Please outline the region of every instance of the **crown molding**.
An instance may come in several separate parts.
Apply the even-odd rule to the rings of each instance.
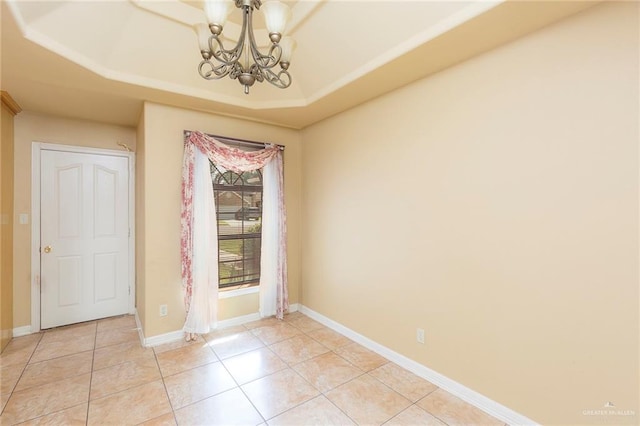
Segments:
[[[14,116],[21,112],[23,110],[22,109],[18,104],[11,96],[9,93],[3,90],[2,92],[1,90],[1,96],[2,104],[4,105],[11,111]]]

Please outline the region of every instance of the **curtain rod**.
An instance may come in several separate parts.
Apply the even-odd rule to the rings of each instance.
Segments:
[[[248,140],[242,139],[211,134],[205,133],[207,136],[212,137],[218,139],[231,141],[252,146],[261,146],[265,148],[269,145],[273,145],[277,146],[280,150],[284,151],[284,145],[268,143],[266,142],[259,142]],[[188,137],[192,131],[188,130],[183,131],[185,137]]]

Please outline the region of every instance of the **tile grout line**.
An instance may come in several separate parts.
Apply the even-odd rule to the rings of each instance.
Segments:
[[[110,397],[119,393],[143,386],[153,382],[154,381],[141,383],[104,395],[99,398],[96,398],[97,401]],[[131,343],[125,340],[121,342],[114,342],[97,348],[97,339],[98,331],[96,328],[96,340],[94,344],[94,361],[95,359],[95,351],[100,350],[106,350],[111,347]],[[92,369],[92,380],[94,371],[99,371],[118,366],[131,362],[136,362],[131,360],[121,362],[96,370]],[[124,329],[130,326],[127,325],[117,327],[105,330],[105,332],[110,332]],[[156,356],[155,351],[153,351],[155,361],[160,373],[160,379],[163,380],[163,385],[164,387],[164,382]],[[112,319],[116,319],[129,317],[129,315],[124,315],[120,316],[112,317]],[[89,410],[87,410],[87,425],[88,423],[88,418]],[[155,419],[153,418],[144,420],[143,422]],[[167,397],[171,407],[171,402],[169,399],[167,393]],[[91,398],[88,403],[91,404]],[[166,385],[165,387],[165,394],[166,392]]]
[[[45,330],[38,333],[40,336],[31,354],[28,359],[18,380],[11,391],[9,399],[5,405],[5,409],[8,404],[10,399],[13,397],[16,392],[15,389],[17,385],[22,378],[26,370],[29,365],[34,365],[58,359],[83,353],[89,351],[83,351],[79,352],[41,360],[31,364],[32,359],[39,346],[42,344],[42,340],[46,334],[56,330],[50,330]],[[37,419],[53,414],[63,411],[67,409],[75,406],[79,406],[81,404],[78,404],[71,407],[62,408],[62,409],[30,418],[24,420],[25,422],[31,420]],[[28,388],[23,390],[26,391],[32,388]],[[60,378],[55,381],[61,380]],[[97,322],[96,324],[96,330],[97,328]],[[78,375],[68,377],[74,377]],[[41,384],[37,386],[44,385]],[[22,392],[22,390],[17,392]],[[95,348],[95,341],[94,346]]]
[[[448,426],[450,424],[445,421],[445,420],[441,418],[436,414],[429,411],[418,406],[418,408],[420,408],[434,417],[443,423]],[[436,388],[423,397],[418,401],[420,401],[426,398],[430,395],[435,392],[439,389],[441,389],[440,387],[436,387]],[[415,404],[416,406],[417,404],[418,400]]]
[[[225,370],[236,384],[236,386],[243,395],[262,419],[263,423],[267,423],[267,419],[263,415],[258,409],[253,402],[249,397],[233,375],[228,369],[226,365],[224,364],[223,360],[219,358],[222,365]],[[219,393],[218,395],[225,392],[226,392],[232,389]],[[243,355],[241,354],[233,355],[235,356]],[[215,349],[211,348],[214,352],[215,354]],[[265,345],[264,348],[269,349]],[[261,348],[253,350],[259,350],[263,348]],[[233,358],[232,356],[227,359]],[[273,353],[277,356],[279,355]],[[247,328],[243,326],[245,329]],[[252,351],[248,351],[247,353]],[[251,330],[246,329],[249,331]]]
[[[425,398],[432,393],[439,389],[436,385],[436,388],[428,392],[417,400],[418,401],[413,401],[394,389],[389,385],[373,375],[369,374],[373,371],[386,365],[391,364],[398,365],[387,359],[386,363],[369,371],[364,374],[366,374],[379,382],[390,390],[404,398],[410,402],[410,405],[394,415],[383,423],[387,423],[397,416],[411,407],[415,405],[420,409],[437,418],[441,421],[443,421],[434,414],[428,411],[417,405],[417,402]]]
[[[417,405],[417,403],[441,388],[435,385],[434,389],[423,395],[415,401],[405,396],[371,373],[384,366],[395,363],[385,358],[385,363],[374,368],[365,371],[336,351],[351,344],[358,344],[350,339],[345,344],[337,346],[333,349],[308,334],[322,329],[322,326],[305,331],[291,322],[285,320],[280,324],[286,324],[299,331],[299,334],[294,334],[283,339],[272,342],[268,345],[259,337],[252,332],[262,327],[256,327],[249,329],[243,325],[244,331],[249,331],[252,336],[260,341],[263,346],[238,353],[228,357],[224,360],[220,358],[208,339],[203,335],[202,340],[215,357],[216,361],[206,363],[202,365],[191,367],[184,371],[194,370],[205,365],[220,362],[224,370],[231,378],[235,386],[186,405],[180,409],[199,403],[205,400],[232,390],[238,389],[255,410],[264,422],[269,423],[241,386],[266,378],[288,369],[316,390],[318,394],[287,409],[269,418],[270,421],[307,403],[321,396],[330,402],[332,406],[342,413],[351,421],[358,424],[354,419],[327,397],[327,394],[366,375],[373,378],[389,390],[407,400],[410,404],[388,419],[382,424],[388,423],[396,417],[413,406],[429,414],[445,425],[449,424],[435,414]],[[338,356],[338,358],[359,371],[358,375],[349,379],[345,382],[325,391],[321,390],[294,368],[303,363],[311,361],[327,354],[332,354]],[[241,385],[223,361],[261,349],[266,349],[285,365],[282,369],[250,381]],[[328,351],[291,364],[283,359],[272,347],[292,339],[298,338],[303,336],[309,338]],[[97,348],[98,340],[99,322],[95,321],[95,326],[93,347],[91,353],[90,376],[85,421],[88,425],[93,381],[93,373],[95,372],[96,350],[124,344],[128,342],[119,342],[111,343],[101,348]],[[36,341],[32,343],[33,348],[16,382],[9,393],[9,396],[0,414],[4,413],[20,381],[23,377],[30,363],[38,349],[42,347],[44,337],[48,331],[43,331]],[[160,367],[159,359],[156,350],[152,348],[155,365],[158,370],[174,421],[177,425],[176,410],[169,394],[165,378]],[[78,404],[38,416],[24,421],[37,419],[64,411],[70,408],[78,407],[82,404]],[[76,352],[76,353],[59,356],[37,362],[36,364],[79,354],[86,351]],[[143,383],[114,393],[114,394],[148,384]],[[120,326],[106,331],[120,330],[129,326]],[[170,413],[166,413],[143,421],[144,422],[158,418]],[[171,350],[175,351],[186,348],[182,346]],[[123,364],[120,362],[115,365]]]
[[[280,355],[271,348],[271,346],[290,339],[295,337],[298,335],[294,335],[290,337],[279,341],[277,341],[272,343],[268,345],[265,344],[265,348],[269,350],[279,359],[283,362],[286,367],[278,371],[259,378],[245,384],[245,385],[252,382],[271,376],[287,369],[289,369],[306,381],[306,380],[297,373],[287,361],[283,359]],[[267,419],[258,411],[263,418],[265,422],[268,426],[268,421],[285,413],[315,398],[314,397],[290,408]],[[295,328],[300,331],[299,329],[294,326],[283,320],[282,321],[283,324],[287,324]],[[245,395],[249,401],[254,404],[245,392]],[[257,336],[256,336],[264,344],[265,342]],[[314,386],[310,384],[312,387]]]
[[[94,369],[95,353],[97,344],[98,324],[96,321],[96,328],[94,338],[94,342],[92,354],[91,367],[90,372],[89,389],[87,401],[87,410],[85,418],[85,425],[89,425],[89,416],[91,401],[91,397],[93,378]]]
[[[268,419],[271,420],[307,403],[312,400],[322,396],[341,412],[350,420],[357,424],[352,418],[332,401],[326,395],[322,390],[318,389],[308,380],[292,367],[294,366],[314,359],[324,355],[328,353],[333,352],[333,350],[321,342],[318,341],[309,336],[307,332],[304,331],[292,324],[288,324],[296,328],[305,336],[313,340],[317,343],[329,350],[322,354],[317,355],[308,359],[294,364],[290,364],[283,359],[274,351],[269,347],[275,344],[280,343],[285,341],[296,337],[297,335],[291,337],[287,339],[278,342],[274,342],[272,345],[266,346],[287,365],[286,369],[287,368],[291,370],[311,386],[319,392],[319,394],[288,409]],[[363,371],[351,363],[347,359],[345,361],[359,370]],[[354,379],[352,379],[344,383],[347,383]],[[362,374],[357,376],[358,377],[362,377]],[[363,374],[367,374],[364,371]]]
[[[351,418],[348,414],[333,402],[326,394],[353,381],[366,375],[372,378],[383,385],[389,390],[408,401],[409,405],[402,410],[392,416],[383,423],[387,423],[400,414],[414,405],[421,410],[426,412],[441,421],[446,425],[448,424],[433,414],[417,406],[417,401],[414,402],[397,391],[390,386],[370,373],[378,368],[393,362],[385,358],[386,362],[379,366],[366,372],[335,351],[352,343],[347,343],[332,349],[307,334],[318,329],[316,329],[306,332],[297,327],[293,324],[289,324],[299,329],[304,335],[310,338],[326,348],[332,353],[336,355],[346,362],[362,372],[362,373],[331,389],[326,392],[320,390],[316,388],[319,392],[318,396],[322,396],[330,402],[335,407],[343,413],[348,418],[356,424],[358,424],[355,419]],[[326,354],[324,353],[300,362],[289,365],[287,362],[288,368],[292,370],[313,387],[316,387],[292,367],[311,360]],[[270,420],[296,408],[316,398],[317,396],[288,409],[268,420]],[[422,396],[418,401],[424,398],[439,388],[436,385],[436,388]],[[285,339],[285,341],[290,339]]]
[[[319,391],[319,395],[312,398],[286,410],[282,413],[278,414],[278,416],[283,414],[296,408],[320,396],[324,397],[327,401],[335,407],[341,412],[349,419],[357,425],[357,422],[352,418],[343,410],[334,403],[331,399],[326,396],[326,393],[319,389],[318,389],[310,382],[293,368],[293,365],[288,367],[295,372],[299,376],[317,390]],[[325,355],[321,354],[309,359],[310,360],[303,361],[297,364],[314,359],[323,355]],[[344,383],[347,383],[354,379],[349,380]],[[355,377],[357,378],[363,376],[361,375]],[[330,391],[336,388],[333,388],[328,390]]]
[[[44,334],[45,333],[37,333],[41,335],[40,336],[35,345],[25,364],[22,368],[22,370],[16,382],[11,389],[9,393],[9,397],[0,412],[0,415],[2,415],[12,398],[14,397],[15,389],[25,373],[26,369],[29,364],[32,357],[40,343]],[[28,419],[24,421],[28,421]]]
[[[150,349],[153,351],[154,357],[158,370],[159,371],[165,393],[171,409],[171,413],[173,417],[175,423],[177,424],[177,420],[175,410],[172,402],[165,382],[165,378],[160,367],[160,364],[158,360],[157,355],[154,349]],[[154,418],[145,420],[145,422],[149,420],[154,420],[152,419]],[[160,417],[159,415],[155,418]]]
[[[337,352],[335,351],[341,348],[345,347],[353,343],[357,343],[349,339],[351,343],[348,343],[329,350],[333,353],[338,356],[345,361],[350,364],[362,371],[363,373],[334,388],[330,389],[328,392],[332,391],[365,375],[365,374],[371,377],[381,383],[390,390],[404,398],[410,402],[409,406],[397,413],[389,419],[383,423],[387,423],[395,417],[408,409],[412,406],[415,405],[419,408],[448,426],[446,422],[435,414],[428,411],[417,405],[417,402],[425,398],[440,388],[436,384],[434,389],[423,396],[417,401],[415,403],[376,377],[368,373],[374,370],[390,363],[397,365],[392,361],[388,359],[383,357],[386,361],[386,363],[369,371],[365,371],[361,369]],[[323,343],[316,339],[315,340],[312,336],[308,336],[317,342],[321,344]],[[327,397],[327,398],[334,406],[333,401]],[[357,424],[354,419],[352,419],[347,415],[352,421]],[[324,392],[321,392],[322,394],[326,396]],[[372,350],[371,352],[375,354]]]
[[[222,365],[238,386],[238,388],[249,402],[258,414],[263,420],[263,423],[267,424],[267,420],[255,405],[253,401],[248,396],[245,391],[228,369],[224,363],[222,359],[221,361]],[[260,339],[256,336],[246,327],[242,325],[243,327],[264,344]],[[272,353],[279,358],[280,357],[271,350]],[[269,350],[268,346],[262,346]],[[246,353],[251,352],[250,350]],[[240,355],[242,354],[237,354]],[[231,358],[233,357],[228,357]]]
[[[449,424],[435,414],[417,405],[417,402],[425,398],[440,388],[436,384],[434,389],[424,395],[415,402],[406,397],[378,378],[370,374],[373,371],[385,365],[390,364],[398,365],[394,363],[394,362],[383,357],[387,362],[375,368],[368,371],[364,371],[335,351],[338,349],[349,345],[350,343],[347,344],[340,346],[332,350],[332,352],[353,366],[363,371],[363,373],[328,391],[329,392],[334,390],[366,375],[376,380],[393,392],[397,394],[410,402],[410,405],[385,421],[383,424],[387,423],[400,414],[414,405],[440,421],[444,424],[448,426]],[[328,400],[333,403],[333,401],[327,397]],[[357,424],[353,418],[352,420]],[[371,352],[375,354],[372,350]]]
[[[267,420],[251,400],[242,387],[243,386],[253,382],[276,374],[287,369],[291,370],[307,382],[309,382],[293,369],[292,366],[276,353],[270,346],[274,345],[299,336],[298,334],[289,337],[279,341],[274,342],[268,345],[258,336],[257,336],[251,331],[260,328],[260,327],[249,329],[243,326],[248,331],[264,345],[260,348],[254,349],[239,353],[225,359],[228,359],[248,353],[256,350],[267,349],[285,364],[286,367],[277,371],[255,379],[241,385],[238,382],[228,369],[221,358],[217,354],[214,349],[210,346],[210,348],[218,357],[219,361],[232,379],[236,383],[236,387],[239,389],[263,420],[264,423],[297,407],[317,397],[317,396],[302,402],[272,417]],[[205,400],[229,391],[235,389],[233,388],[210,396],[199,401],[195,401],[185,407],[196,404]],[[303,336],[307,334],[291,324],[289,324],[300,331]],[[209,343],[207,339],[203,336],[205,342]],[[315,389],[315,387],[310,382],[309,384]],[[317,389],[320,395],[324,395]]]
[[[242,392],[245,397],[254,408],[260,417],[266,422],[266,420],[241,387],[241,386],[225,365],[222,359],[210,345],[204,334],[200,336],[207,346],[217,358],[217,361],[189,368],[183,371],[169,375],[169,377],[189,371],[207,365],[219,362],[237,386],[214,394],[200,400],[191,402],[191,403],[179,408],[178,410],[194,405],[206,400],[237,388]],[[263,344],[263,347],[236,354],[226,359],[229,359],[246,353],[268,347]],[[175,422],[177,423],[176,412],[169,397],[170,403]],[[188,344],[165,352],[177,351],[189,346]],[[244,328],[243,333],[249,331],[253,337],[257,338],[252,332],[241,324],[240,326]],[[164,376],[161,370],[161,375],[168,397],[168,391],[164,382]],[[157,362],[157,355],[154,349],[154,353]]]
[[[52,415],[87,403],[87,414],[84,421],[88,423],[88,409],[90,401],[91,389],[94,368],[95,354],[97,347],[98,327],[100,320],[93,320],[80,324],[89,325],[93,324],[95,328],[93,335],[94,340],[92,349],[83,350],[58,356],[53,355],[49,358],[32,363],[38,349],[44,346],[43,340],[47,334],[73,329],[75,324],[68,326],[57,327],[39,332],[33,334],[38,336],[37,342],[33,343],[33,348],[28,357],[16,382],[9,393],[9,397],[0,414],[2,414],[15,394],[24,390],[16,391],[17,385],[24,376],[29,365],[36,365],[82,354],[91,351],[91,356],[90,369],[88,373],[90,376],[87,402],[78,403],[71,406],[48,412],[28,419],[23,420],[27,421],[41,418]],[[53,383],[73,377],[79,376],[81,374],[71,374],[71,375],[24,389],[26,391],[38,386]],[[119,326],[112,330],[119,330],[127,326]],[[114,319],[127,317],[123,315],[112,318]],[[113,342],[111,345],[104,346],[106,347],[118,344]],[[74,339],[75,335],[69,338]],[[52,343],[60,342],[55,340]]]
[[[293,366],[316,358],[324,354],[321,354],[295,364],[290,364],[271,348],[271,346],[281,343],[299,336],[300,335],[294,335],[290,337],[279,341],[274,342],[269,345],[264,346],[277,356],[286,366],[286,368],[254,380],[254,381],[259,380],[285,370],[288,369],[301,378],[313,388],[319,392],[319,394],[311,398],[293,406],[282,412],[277,414],[265,421],[268,425],[268,420],[272,420],[277,417],[282,415],[298,407],[303,405],[319,396],[322,396],[335,406],[332,401],[328,399],[324,393],[319,389],[318,389],[310,382],[293,368]],[[297,327],[289,321],[282,321],[285,323],[295,328],[302,334],[329,350],[325,354],[331,351],[331,349],[322,343],[314,339],[304,331]],[[353,421],[345,412],[344,414]],[[339,407],[335,407],[341,411],[342,411]]]

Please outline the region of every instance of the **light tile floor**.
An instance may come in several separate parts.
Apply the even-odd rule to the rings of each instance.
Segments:
[[[503,425],[498,420],[298,312],[286,316],[284,321],[267,319],[215,331],[190,343],[179,341],[152,348],[144,348],[140,345],[134,317],[125,316],[79,324],[13,339],[0,356],[0,424],[113,425],[137,424],[154,425],[381,425]]]

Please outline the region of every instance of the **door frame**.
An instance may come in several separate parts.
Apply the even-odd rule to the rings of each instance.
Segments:
[[[93,154],[127,158],[129,163],[129,210],[128,214],[130,227],[128,242],[129,253],[128,264],[129,269],[128,280],[129,290],[128,311],[130,315],[135,313],[135,223],[135,153],[126,151],[105,149],[38,142],[32,142],[31,181],[31,332],[35,333],[40,331],[41,322],[40,283],[41,270],[40,255],[41,240],[40,235],[41,231],[40,220],[41,206],[40,202],[41,196],[41,152],[45,150],[50,151],[57,151],[86,154]]]

